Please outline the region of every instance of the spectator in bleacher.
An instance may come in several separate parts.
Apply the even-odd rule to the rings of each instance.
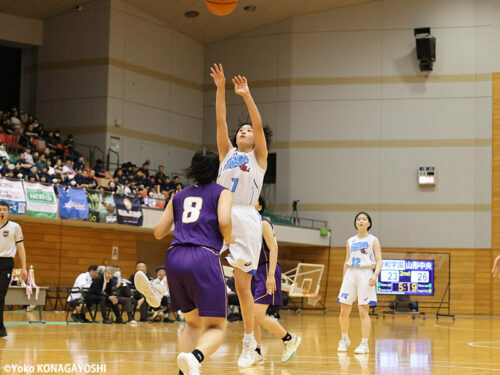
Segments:
[[[85,156],[83,155],[79,155],[78,158],[79,159],[75,162],[74,167],[75,171],[81,171],[85,169],[86,169],[85,160]]]
[[[180,182],[180,180],[179,176],[174,176],[173,179],[172,183],[175,188],[177,188],[177,186]]]
[[[39,121],[35,119],[35,122],[33,123],[34,127],[34,129],[38,135],[38,138],[41,139],[45,139],[46,135],[45,129],[43,124],[39,124],[38,122]]]
[[[149,306],[145,300],[144,296],[138,292],[135,288],[134,279],[135,273],[130,276],[129,280],[133,289],[133,294],[134,298],[137,302],[137,308],[140,312],[140,321],[146,321],[147,315],[147,311]],[[142,271],[147,276],[149,280],[153,280],[147,273],[147,267],[144,261],[138,261],[136,265],[136,271]]]
[[[10,169],[11,171],[13,166],[14,167],[9,161],[8,159],[7,159],[3,161],[3,165],[0,169],[0,174],[4,177],[5,177]]]
[[[18,161],[15,165],[15,170],[14,168],[13,173],[15,177],[15,178],[20,179],[24,179],[25,175],[23,172],[23,168],[22,170],[21,165]]]
[[[73,168],[73,164],[74,164],[72,160],[68,159],[64,165],[62,171],[63,169],[63,174],[70,180],[74,179],[74,178],[76,174],[75,170]]]
[[[179,182],[176,186],[176,190],[175,193],[179,192],[183,189],[183,185]]]
[[[123,176],[128,176],[128,174],[130,167],[131,163],[129,162],[127,162],[122,164],[121,168],[123,172]]]
[[[107,190],[113,193],[117,192],[117,186],[115,182],[114,181],[110,181],[108,184],[108,188]]]
[[[148,178],[149,176],[149,165],[150,165],[149,161],[146,161],[139,170],[144,174],[145,178]]]
[[[137,172],[135,180],[136,182],[135,186],[139,191],[143,191],[148,184],[148,183],[145,176],[143,172],[139,169]]]
[[[124,176],[122,168],[117,168],[119,169],[116,169],[114,174],[113,177],[115,180],[116,178],[115,183],[120,184],[124,184],[126,181],[125,176]]]
[[[130,172],[135,176],[137,173],[137,166],[135,164],[131,164],[129,168],[129,174]]]
[[[12,112],[12,116],[10,120],[12,120],[11,121],[15,128],[16,126],[17,125],[21,125],[22,123],[20,119],[19,120],[19,115],[17,109],[14,108]]]
[[[20,155],[19,154],[19,159],[17,163],[19,163],[23,172],[23,174],[27,175],[29,172],[29,171],[33,165],[33,164],[29,162],[26,158],[25,154],[24,153]]]
[[[59,151],[57,147],[57,142],[54,135],[53,131],[49,131],[45,138],[46,145],[49,150],[51,151],[51,153],[59,154]]]
[[[55,138],[57,143],[62,143],[60,131],[59,130],[55,130],[54,134],[54,138]]]
[[[9,118],[7,118],[3,121],[2,125],[3,129],[3,132],[10,135],[15,133],[14,127],[13,127],[11,122]]]
[[[94,190],[97,188],[97,182],[94,177],[94,172],[92,169],[89,176],[87,170],[83,170],[81,173],[75,176],[75,180],[79,188]]]
[[[38,133],[34,130],[34,126],[35,125],[31,124],[29,125],[28,125],[24,132],[26,135],[30,137],[31,141],[38,138]]]
[[[47,163],[45,154],[43,154],[39,156],[36,161],[35,164],[39,172],[43,172],[44,171],[43,170],[47,168]],[[46,172],[44,172],[44,173],[48,173]]]
[[[23,124],[27,124],[28,120],[28,114],[26,113],[22,110],[20,110],[20,114],[19,117],[21,121]]]
[[[27,125],[32,124],[35,122],[35,117],[31,114],[29,114],[28,117],[28,119],[25,124]]]
[[[85,298],[87,305],[95,304],[99,305],[104,325],[105,324],[110,324],[114,323],[108,318],[107,310],[107,306],[111,307],[115,315],[116,319],[115,323],[124,323],[119,313],[117,297],[113,295],[113,286],[111,279],[114,273],[114,268],[108,265],[105,269],[104,274],[97,277],[93,280],[91,285]]]
[[[163,165],[159,165],[158,168],[158,170],[155,176],[157,180],[161,178],[163,180],[164,180],[168,177],[167,176],[164,172],[164,167]]]
[[[97,159],[96,162],[96,164],[93,169],[95,173],[95,177],[100,178],[105,178],[106,176],[105,172],[104,167],[103,161],[101,159]]]
[[[29,164],[33,165],[34,163],[34,159],[32,153],[31,155],[31,150],[32,149],[28,148],[24,150],[26,151],[21,155],[24,155],[25,159]]]
[[[88,172],[85,170],[76,174],[74,180],[76,183],[78,188],[87,188],[86,184],[87,182],[88,176]]]
[[[130,185],[135,185],[136,181],[136,178],[132,171],[129,171],[128,174],[126,181],[126,185],[132,186]]]
[[[2,163],[6,163],[4,162],[9,159],[9,156],[5,148],[5,145],[1,143],[0,144],[0,160]]]
[[[15,170],[9,169],[4,177],[8,179],[15,179],[14,171]],[[11,165],[13,166],[12,163]]]
[[[32,139],[25,131],[24,133],[22,129],[17,129],[15,133],[16,136],[19,136],[18,144],[24,148],[25,149],[30,149],[34,147],[32,143]]]
[[[96,178],[95,171],[93,170],[91,170],[88,176],[87,184],[89,189],[95,190],[97,188],[98,184]]]
[[[73,159],[78,156],[78,155],[75,150],[75,143],[73,137],[73,135],[69,134],[63,144],[64,149],[69,153],[69,156]]]
[[[156,176],[150,176],[148,180],[147,181],[147,186],[148,191],[155,191],[157,185],[157,181],[155,177]]]
[[[167,193],[171,190],[175,188],[174,187],[171,181],[169,176],[166,176],[162,184],[161,185],[161,191]]]
[[[29,171],[28,175],[28,181],[31,182],[38,182],[40,181],[40,177],[37,170],[36,166],[32,166]]]
[[[71,316],[75,322],[81,321],[82,322],[90,322],[86,319],[85,314],[82,310],[83,304],[83,297],[81,293],[73,293],[69,295],[67,299],[75,308]],[[84,288],[90,288],[92,281],[96,278],[98,274],[96,265],[90,265],[87,272],[80,274],[76,279],[74,283],[73,288],[80,288],[81,291]]]
[[[54,166],[54,173],[58,178],[62,178],[64,174],[63,168],[63,164],[61,159],[57,159],[56,163]]]
[[[51,159],[48,159],[47,162],[46,161],[48,171],[47,172],[48,176],[52,178],[55,174],[55,172],[52,161]]]
[[[45,147],[43,152],[43,156],[44,154],[46,158],[46,161],[51,161],[52,164],[54,164],[57,159],[53,157],[54,153],[52,153],[48,147]]]

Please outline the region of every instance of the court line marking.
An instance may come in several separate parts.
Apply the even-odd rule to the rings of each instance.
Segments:
[[[496,363],[455,362],[454,361],[428,361],[429,365],[417,366],[420,367],[436,367],[451,368],[472,369],[481,370],[500,371],[500,369],[490,368],[459,366],[461,364],[475,365],[478,364],[482,365],[499,366],[500,364]],[[156,354],[178,354],[178,352],[162,352],[142,351],[130,350],[132,351],[116,350],[79,349],[79,353],[88,352],[98,352],[121,353],[145,353],[153,355]],[[56,352],[73,352],[69,349],[55,349],[33,348],[2,348],[0,351],[24,351],[28,350]],[[338,357],[314,356],[297,356],[297,358],[313,358],[338,359]],[[144,363],[152,364],[156,363],[160,364],[164,362],[137,361],[116,361],[119,362]],[[338,364],[338,362],[329,361],[323,362],[310,362],[302,361],[296,364],[316,363],[327,364],[331,363],[334,364]],[[205,365],[206,367],[220,363],[233,363],[231,362],[207,362]],[[373,357],[368,360],[370,364],[377,364]],[[240,354],[224,353],[219,354],[238,356]],[[305,371],[301,371],[299,372],[314,373],[321,373],[323,372]],[[280,355],[269,354],[268,356],[280,357]],[[483,343],[500,342],[500,341],[488,341]],[[450,366],[441,365],[446,363],[454,365]],[[500,349],[500,347],[492,347],[495,349]],[[297,372],[288,369],[286,370],[288,371]],[[269,361],[266,363],[270,363],[274,361]],[[334,374],[342,374],[340,373],[331,373]],[[484,342],[476,342],[480,344]],[[476,343],[468,343],[472,345]],[[109,363],[113,363],[111,360]]]
[[[437,324],[433,325],[438,328],[444,328],[452,330],[460,330],[477,331],[496,332],[500,332],[499,330],[481,329],[468,328],[450,327],[445,326]]]
[[[474,347],[483,348],[496,349],[500,349],[500,344],[498,347],[492,346],[482,345],[478,345],[476,344],[481,344],[486,343],[484,344],[500,343],[500,341],[484,341],[480,342],[469,342],[468,345]]]

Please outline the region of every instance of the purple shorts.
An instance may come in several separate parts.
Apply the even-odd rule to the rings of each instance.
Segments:
[[[226,285],[219,254],[215,251],[201,246],[174,246],[167,252],[166,259],[166,272],[170,292],[172,308],[173,311],[181,310],[185,314],[197,308],[201,317],[227,317],[227,304]]]
[[[267,294],[266,282],[268,273],[269,263],[258,266],[256,273],[252,279],[251,288],[255,303],[258,304],[280,306],[282,305],[281,290],[281,268],[279,264],[277,264],[275,273],[276,287],[276,291],[271,295]]]

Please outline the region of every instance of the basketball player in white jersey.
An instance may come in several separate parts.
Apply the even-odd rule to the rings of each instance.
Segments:
[[[366,212],[360,212],[355,217],[354,224],[358,234],[348,239],[346,247],[346,261],[344,265],[344,275],[342,284],[337,301],[341,303],[341,310],[339,319],[342,337],[338,345],[338,352],[345,352],[350,344],[350,340],[348,336],[349,322],[349,316],[354,302],[357,297],[359,313],[361,321],[362,339],[362,343],[353,351],[357,354],[365,354],[369,353],[368,339],[370,334],[371,324],[369,313],[369,307],[377,305],[377,298],[375,286],[382,266],[382,258],[380,244],[376,237],[368,233],[372,225],[371,217]]]
[[[14,265],[14,257],[18,251],[21,262],[21,277],[26,283],[28,276],[26,265],[26,255],[23,240],[23,236],[21,228],[18,224],[9,220],[9,214],[10,212],[8,203],[4,201],[0,201],[0,320],[0,337],[8,336],[3,320],[3,316],[5,303],[5,299],[11,279],[12,272]]]
[[[232,222],[235,242],[229,245],[229,254],[226,259],[234,268],[235,284],[240,303],[244,325],[243,351],[238,361],[239,366],[245,368],[252,366],[257,360],[255,353],[257,344],[254,337],[254,303],[251,287],[252,274],[256,273],[261,249],[262,233],[262,220],[255,207],[260,194],[267,165],[268,149],[272,133],[270,129],[263,127],[261,116],[251,95],[245,76],[238,76],[233,78],[234,89],[235,93],[243,98],[249,113],[251,124],[242,124],[231,142],[228,133],[228,127],[226,122],[225,79],[222,65],[215,64],[211,69],[211,75],[217,88],[216,99],[217,143],[220,161],[219,175],[217,183],[229,189],[233,194]]]

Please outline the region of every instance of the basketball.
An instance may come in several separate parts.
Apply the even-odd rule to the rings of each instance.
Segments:
[[[227,15],[233,12],[236,7],[237,3],[237,0],[205,0],[206,5],[209,11],[212,13],[216,15],[221,16]]]

